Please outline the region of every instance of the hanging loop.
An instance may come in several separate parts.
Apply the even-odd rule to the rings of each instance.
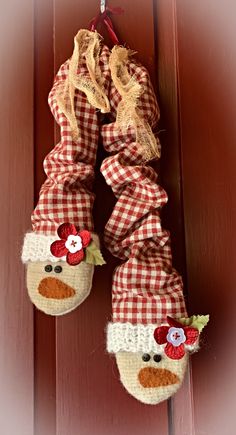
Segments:
[[[123,9],[119,7],[111,8],[106,6],[106,0],[100,0],[100,10],[99,14],[92,19],[90,23],[89,29],[92,31],[96,30],[99,23],[103,23],[106,27],[111,40],[114,45],[119,45],[119,41],[114,29],[112,21],[110,17],[110,15],[114,14],[117,15],[123,14],[124,10]]]
[[[102,15],[105,11],[106,9],[106,0],[100,0],[100,11]]]

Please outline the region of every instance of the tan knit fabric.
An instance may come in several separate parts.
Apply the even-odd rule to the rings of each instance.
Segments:
[[[186,370],[188,358],[187,353],[181,360],[173,360],[162,354],[160,362],[155,362],[153,358],[154,354],[152,351],[150,354],[150,361],[144,362],[142,358],[143,353],[139,352],[135,353],[131,352],[117,352],[116,357],[117,364],[120,374],[120,379],[125,388],[133,397],[146,404],[157,404],[171,397],[180,387]]]
[[[73,310],[83,302],[89,294],[91,289],[94,269],[94,266],[83,262],[76,266],[71,266],[64,261],[52,262],[47,261],[45,262],[29,262],[27,265],[27,285],[29,296],[34,305],[40,310],[49,315],[60,315],[65,314]],[[48,272],[45,271],[45,266],[48,265],[52,266],[52,271]],[[62,269],[61,273],[56,273],[55,269],[59,265]]]

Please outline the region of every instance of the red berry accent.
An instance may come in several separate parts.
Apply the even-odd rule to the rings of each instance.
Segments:
[[[81,250],[75,253],[72,253],[68,252],[67,257],[67,262],[68,264],[73,266],[77,265],[82,261],[84,257],[84,253],[83,250]]]
[[[169,330],[169,326],[162,326],[157,328],[156,328],[154,332],[154,338],[159,345],[163,344],[167,342],[167,337],[166,339]]]
[[[165,348],[165,352],[168,357],[174,360],[178,360],[182,358],[185,354],[185,349],[183,344],[177,347],[174,346],[170,343],[168,343]]]
[[[185,327],[184,330],[186,336],[186,340],[185,344],[190,345],[194,344],[197,340],[199,336],[199,331],[195,328],[189,327]]]
[[[65,223],[61,225],[60,225],[57,231],[58,235],[61,239],[66,241],[69,235],[77,235],[77,229],[76,229],[75,225],[69,223]]]
[[[58,258],[65,256],[67,254],[68,250],[65,246],[65,241],[63,240],[58,240],[54,242],[53,242],[50,247],[51,253],[56,257],[60,257]]]
[[[90,232],[86,230],[83,230],[78,233],[78,234],[81,238],[82,239],[82,243],[83,247],[87,247],[89,244],[91,240],[91,234]]]

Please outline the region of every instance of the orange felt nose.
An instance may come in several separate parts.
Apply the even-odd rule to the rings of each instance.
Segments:
[[[58,279],[53,277],[48,277],[50,278],[44,278],[40,283],[38,287],[38,290],[41,295],[47,298],[59,299],[63,299],[71,297],[75,295],[75,290],[69,286]]]
[[[145,388],[152,388],[171,385],[179,382],[179,377],[167,369],[150,367],[146,367],[142,369],[141,369],[138,375],[138,378],[141,385]]]

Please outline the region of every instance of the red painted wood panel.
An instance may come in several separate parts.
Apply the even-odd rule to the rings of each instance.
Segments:
[[[235,128],[236,96],[235,78],[236,74],[236,51],[235,2],[230,0],[223,2],[208,0],[201,2],[190,2],[186,0],[178,0],[177,6],[181,137],[184,204],[188,282],[191,312],[211,313],[211,321],[206,333],[201,352],[193,357],[193,388],[195,427],[195,435],[233,435],[235,431],[235,369],[236,355],[234,343],[234,333],[236,325],[235,310],[236,300],[234,271],[236,254],[235,238],[236,204],[235,198],[236,182],[235,166],[236,162],[236,132]]]
[[[0,92],[1,96],[0,137],[1,156],[0,161],[0,184],[1,226],[0,291],[1,296],[0,313],[0,410],[0,434],[11,435],[16,433],[20,435],[32,435],[33,431],[34,401],[33,332],[33,309],[28,299],[25,287],[24,267],[21,263],[20,256],[24,233],[30,226],[30,214],[33,204],[33,54],[33,5],[31,0],[23,0],[19,3],[15,0],[1,5],[0,24],[1,80]]]
[[[114,359],[105,353],[105,325],[110,318],[111,308],[111,277],[116,261],[107,255],[108,264],[106,267],[96,270],[92,292],[91,296],[74,312],[56,320],[57,378],[57,435],[73,435],[77,433],[81,435],[104,434],[122,435],[131,432],[140,435],[147,431],[160,435],[168,435],[168,425],[167,402],[156,407],[144,406],[128,395],[120,384]],[[143,0],[134,2],[121,0],[117,3],[110,1],[110,5],[125,7],[125,15],[116,17],[115,22],[120,39],[139,52],[140,59],[149,67],[154,76],[154,44],[153,5],[151,0],[145,1],[145,7]],[[87,27],[89,20],[97,13],[99,2],[95,1],[88,2],[84,8],[81,2],[55,0],[55,63],[57,68],[71,54],[73,46],[73,36],[80,27]],[[96,185],[97,199],[94,213],[97,232],[102,231],[112,209],[114,199],[101,177],[98,168]],[[102,150],[99,154],[99,159],[103,158]]]
[[[187,292],[187,288],[185,264],[185,247],[183,217],[183,199],[181,173],[180,148],[179,120],[178,79],[177,26],[176,7],[175,0],[157,0],[155,3],[154,14],[156,25],[157,67],[156,69],[160,107],[161,113],[160,132],[159,136],[162,144],[162,154],[160,163],[161,183],[168,193],[169,200],[162,213],[163,226],[170,230],[172,243],[173,263],[177,270],[182,274],[185,287],[185,295]],[[169,407],[169,425],[170,433],[177,435],[193,435],[192,399],[191,366],[189,368],[182,387],[174,397],[170,400]]]
[[[172,232],[174,264],[184,276],[191,312],[209,312],[216,318],[221,316],[221,293],[225,281],[232,290],[232,278],[230,274],[230,260],[235,253],[231,237],[233,230],[233,210],[228,211],[235,181],[232,163],[235,156],[232,146],[234,136],[231,127],[233,108],[233,60],[233,49],[229,42],[225,53],[226,40],[233,37],[234,28],[231,22],[222,35],[215,33],[216,28],[224,29],[225,15],[222,10],[219,18],[213,4],[210,0],[204,5],[195,4],[193,9],[187,1],[157,0],[145,2],[139,0],[133,9],[133,2],[120,1],[119,5],[124,7],[125,14],[114,19],[120,41],[138,50],[138,57],[148,67],[153,79],[157,83],[161,110],[160,136],[163,147],[161,166],[161,182],[169,194],[169,204],[163,214],[163,222]],[[208,340],[200,354],[193,357],[194,390],[191,384],[191,370],[187,376],[183,387],[173,400],[155,407],[148,407],[140,404],[126,394],[120,385],[114,360],[105,353],[105,338],[104,329],[110,315],[110,297],[111,275],[117,261],[108,256],[109,266],[96,271],[92,295],[76,312],[55,320],[36,312],[35,358],[36,376],[36,433],[64,435],[112,433],[116,435],[134,431],[138,434],[151,429],[153,433],[182,435],[194,433],[192,410],[192,392],[194,396],[196,434],[220,434],[232,414],[233,384],[229,381],[227,394],[228,414],[218,412],[221,406],[223,382],[214,383],[219,371],[225,367],[217,352],[221,336],[215,337],[215,327],[208,327]],[[36,160],[36,196],[44,177],[42,170],[42,159],[52,146],[53,137],[52,118],[46,106],[47,94],[57,68],[72,52],[74,34],[98,12],[98,2],[90,1],[85,7],[71,0],[65,4],[62,0],[54,0],[54,13],[50,2],[41,4],[36,0],[36,74],[35,78],[36,112],[35,120],[36,132],[35,150]],[[97,232],[102,232],[104,225],[110,214],[114,200],[99,174],[99,163],[104,155],[101,149],[98,156],[97,181],[95,187],[97,198],[94,211]],[[187,281],[185,267],[185,236],[187,247]],[[233,290],[227,296],[228,305],[233,304]],[[218,210],[224,197],[225,214]],[[233,434],[229,423],[227,427],[229,435]],[[228,366],[233,372],[232,362],[228,360]],[[220,242],[223,249],[222,256],[218,246]],[[225,84],[224,77],[228,78],[228,89]],[[106,200],[105,209],[99,205]],[[224,310],[224,319],[229,311]],[[225,62],[226,55],[231,62]],[[228,327],[234,327],[232,320]],[[216,333],[221,332],[219,325]]]
[[[34,197],[36,205],[38,198],[38,194],[42,184],[45,179],[45,174],[43,170],[43,159],[54,145],[54,122],[47,101],[49,91],[52,85],[54,74],[53,31],[53,0],[35,0],[35,9],[34,13],[35,19],[34,67],[34,93],[35,97],[34,106],[34,179],[35,193]],[[39,310],[35,309],[35,378],[35,435],[53,435],[56,430],[56,369],[55,346],[55,318],[51,316],[46,315]]]

